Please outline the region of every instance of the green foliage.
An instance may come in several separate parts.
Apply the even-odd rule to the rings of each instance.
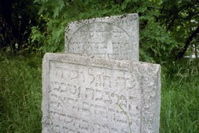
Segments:
[[[192,45],[198,46],[198,37],[196,33],[194,36],[193,33],[195,33],[193,32],[199,33],[199,30],[196,30],[198,26],[199,18],[198,20],[199,10],[199,4],[197,0],[184,0],[186,1],[178,0],[174,0],[172,1],[168,0],[164,0],[163,2],[162,0],[160,11],[159,21],[161,24],[171,36],[175,39],[178,44],[176,48],[172,50],[174,55],[181,57],[178,55],[183,50],[187,51],[187,48],[191,46]],[[190,50],[192,54],[197,54],[191,49]],[[192,39],[191,37],[193,34],[193,37]],[[188,46],[186,49],[186,45]]]
[[[128,13],[138,13],[140,17],[140,49],[141,60],[160,63],[173,59],[178,55],[183,53],[179,52],[183,50],[187,51],[188,46],[192,46],[192,49],[189,49],[189,53],[193,53],[197,54],[198,40],[197,34],[191,36],[198,26],[198,18],[199,6],[197,0],[190,1],[190,0],[183,1],[177,0],[172,1],[166,0],[113,0],[55,0],[57,1],[49,0],[34,0],[34,5],[32,0],[18,1],[10,1],[2,0],[0,4],[1,8],[0,21],[1,21],[0,28],[1,31],[0,36],[0,48],[4,48],[4,51],[10,51],[14,53],[21,50],[27,50],[28,52],[35,51],[48,52],[63,51],[64,47],[64,32],[67,24],[72,21],[96,17],[100,17]],[[32,30],[30,39],[30,29]],[[198,33],[199,29],[195,32]],[[39,13],[37,12],[39,7]],[[185,42],[187,46],[185,48]]]
[[[35,43],[35,42],[40,44],[38,45],[43,45],[40,50],[43,52],[48,52],[63,51],[64,47],[64,31],[68,23],[72,21],[89,18],[93,17],[97,17],[109,15],[114,14],[117,12],[117,8],[114,7],[116,6],[112,6],[113,2],[114,1],[97,1],[87,0],[83,1],[75,0],[72,1],[68,0],[60,0],[56,1],[44,0],[35,0],[36,3],[41,3],[40,14],[41,18],[47,22],[43,30],[39,27],[33,27],[32,30],[32,42]]]
[[[12,57],[0,53],[0,133],[37,133],[41,132],[41,57],[34,55],[30,55],[27,57],[22,56]]]
[[[101,1],[85,0],[81,1],[77,0],[69,1],[71,0],[60,0],[56,1],[44,0],[35,0],[35,2],[41,4],[40,13],[41,18],[46,21],[46,25],[44,30],[39,27],[32,27],[32,41],[39,43],[43,46],[39,49],[43,52],[48,52],[63,51],[64,47],[64,30],[67,24],[72,21],[90,18],[95,17],[100,17],[120,14],[129,13],[139,13],[140,17],[140,49],[141,60],[146,61],[156,62],[160,62],[172,57],[175,56],[171,54],[172,50],[177,47],[177,43],[173,37],[162,27],[160,22],[157,21],[157,18],[161,15],[159,10],[160,6],[160,1],[146,1],[142,0],[138,1],[127,0],[121,1],[123,0],[105,0]]]

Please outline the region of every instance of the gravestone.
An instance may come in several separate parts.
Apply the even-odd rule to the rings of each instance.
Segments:
[[[126,15],[114,16],[102,18],[96,18],[78,21],[77,21],[70,23],[66,29],[65,39],[65,43],[66,53],[73,53],[99,57],[123,60],[139,61],[139,28],[138,15],[136,14],[128,14]]]
[[[66,49],[64,54],[45,54],[43,61],[42,71],[43,83],[42,92],[43,96],[42,105],[42,133],[159,133],[160,109],[160,65],[154,64],[139,62],[139,52],[138,15],[136,14],[126,14],[128,15],[115,16],[77,21],[70,23],[66,30],[65,41],[65,45]]]
[[[42,133],[146,133],[158,133],[159,127],[160,101],[160,66],[153,64],[137,62],[107,59],[94,58],[72,54],[46,54],[43,61],[43,101],[42,105],[43,117],[43,126]]]

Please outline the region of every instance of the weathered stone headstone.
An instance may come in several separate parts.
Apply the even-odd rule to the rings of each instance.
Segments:
[[[139,62],[139,51],[138,53],[139,41],[138,14],[126,14],[128,15],[115,16],[77,21],[70,23],[66,30],[65,43],[66,47],[65,54],[45,54],[43,61],[43,90],[42,110],[43,114],[42,121],[42,133],[159,133],[160,105],[160,66],[155,64],[145,63]]]
[[[159,133],[160,103],[160,66],[154,64],[135,62],[124,60],[118,60],[94,58],[72,54],[46,54],[43,61],[43,98],[42,109],[43,113],[42,128],[42,133]]]
[[[126,15],[114,16],[102,18],[96,18],[78,21],[73,22],[69,24],[70,25],[66,28],[65,43],[66,53],[73,53],[98,57],[115,59],[124,60],[139,61],[139,28],[138,15],[136,14],[128,14]]]

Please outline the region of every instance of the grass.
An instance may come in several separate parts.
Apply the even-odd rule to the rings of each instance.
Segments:
[[[14,57],[5,55],[0,52],[0,133],[41,133],[41,59],[42,57],[36,54],[24,56],[18,56]],[[193,62],[190,64],[188,60],[189,64],[179,63],[177,65],[173,65],[166,69],[166,66],[163,66],[162,77],[161,119],[160,124],[160,133],[198,133],[199,131],[199,71],[197,62]]]
[[[166,82],[162,90],[161,119],[161,133],[175,133],[173,132],[180,133],[198,133],[199,131],[199,102],[198,104],[199,96],[199,82],[195,79],[189,80],[191,79],[182,79],[179,81]]]
[[[40,133],[41,131],[41,93],[41,58],[35,55],[29,55],[28,57],[20,56],[14,57],[6,56],[1,53],[0,58],[0,132],[3,133]]]
[[[174,67],[174,71],[171,70],[173,74],[169,76],[169,74],[165,74],[163,70],[162,79],[162,93],[161,101],[162,99],[161,108],[161,123],[160,133],[198,133],[199,131],[199,102],[198,104],[199,98],[199,68],[198,59],[197,62],[191,62],[193,63],[189,65],[190,61],[186,61],[189,63],[181,62],[177,65],[171,67]]]

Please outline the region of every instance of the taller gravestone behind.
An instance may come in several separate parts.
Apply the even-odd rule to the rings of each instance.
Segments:
[[[97,18],[85,20],[77,21],[70,23],[68,27],[66,28],[65,45],[67,54],[68,53],[73,53],[99,57],[106,58],[123,60],[139,61],[139,49],[138,51],[139,43],[139,28],[138,15],[136,14],[126,14],[128,15],[114,16],[102,18]]]

